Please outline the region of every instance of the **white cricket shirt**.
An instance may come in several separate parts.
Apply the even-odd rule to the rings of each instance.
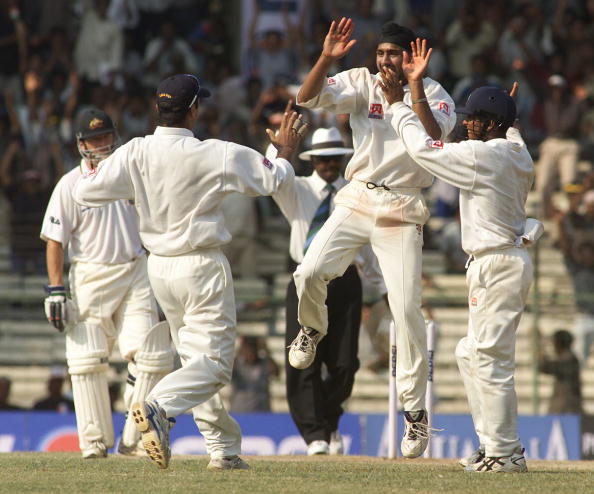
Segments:
[[[429,173],[417,166],[407,153],[405,147],[392,126],[392,109],[385,98],[379,85],[380,77],[376,74],[371,74],[367,68],[354,68],[340,73],[327,79],[326,83],[319,95],[306,102],[297,101],[300,106],[311,108],[323,108],[337,114],[348,113],[352,130],[354,153],[345,171],[345,178],[386,185],[392,188],[423,188],[431,185],[433,178]],[[427,99],[437,123],[442,131],[442,138],[446,137],[455,126],[456,120],[453,101],[446,91],[435,81],[426,77],[423,81]],[[405,86],[404,102],[411,105],[410,88]]]
[[[311,176],[305,177],[296,177],[293,183],[272,195],[291,227],[290,238],[290,256],[298,265],[302,262],[304,255],[303,251],[310,225],[319,206],[328,193],[325,189],[327,182],[318,175],[315,169]],[[378,293],[383,294],[387,292],[378,262],[369,244],[361,248],[355,260],[356,263],[367,283],[374,286]],[[349,182],[340,175],[332,184],[337,192]],[[334,201],[331,200],[331,211],[334,211]]]
[[[470,255],[490,250],[512,247],[524,232],[526,222],[525,203],[534,179],[534,168],[532,159],[518,130],[512,127],[508,130],[506,138],[493,139],[485,142],[478,140],[469,140],[458,143],[444,143],[432,140],[412,110],[402,102],[393,104],[393,125],[406,146],[407,151],[421,167],[446,182],[460,188],[460,209],[462,232],[462,248]]]
[[[143,252],[138,229],[138,218],[135,208],[130,202],[122,200],[108,204],[100,208],[85,207],[75,203],[72,193],[75,184],[82,173],[83,168],[89,170],[82,159],[81,164],[63,176],[57,184],[50,199],[42,225],[41,238],[46,241],[50,239],[61,243],[71,261],[76,261],[107,264],[120,264],[129,262]]]
[[[82,175],[75,186],[74,195],[75,201],[82,205],[96,207],[117,199],[133,199],[139,216],[141,238],[145,247],[151,252],[161,256],[173,256],[185,254],[201,248],[215,248],[230,241],[231,236],[225,227],[220,202],[227,193],[237,192],[253,196],[270,195],[280,189],[285,182],[292,182],[294,177],[293,167],[286,160],[278,158],[271,162],[255,150],[236,144],[215,139],[202,141],[195,138],[190,130],[182,128],[157,127],[153,135],[133,139],[119,148],[109,157],[101,162],[94,174]]]

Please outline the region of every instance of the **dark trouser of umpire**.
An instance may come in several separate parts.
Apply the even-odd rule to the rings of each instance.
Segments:
[[[359,367],[358,352],[358,341],[361,318],[362,300],[361,282],[355,266],[351,265],[342,276],[329,282],[326,304],[328,308],[328,332],[318,345],[315,359],[312,365],[306,369],[300,370],[293,368],[288,362],[288,353],[285,358],[287,397],[291,415],[302,436],[307,444],[319,439],[329,442],[331,433],[337,430],[340,417],[343,413],[342,404],[351,395],[355,374]],[[286,305],[286,344],[289,345],[296,338],[300,328],[297,317],[298,299],[294,283],[292,279],[288,285]],[[322,363],[326,365],[327,373],[322,379]]]

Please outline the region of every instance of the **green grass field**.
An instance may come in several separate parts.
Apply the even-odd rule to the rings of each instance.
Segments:
[[[174,456],[168,470],[160,470],[146,459],[113,456],[100,460],[82,460],[77,453],[2,453],[0,457],[0,493],[18,494],[23,493],[133,493],[137,494],[178,493],[215,493],[220,494],[275,493],[358,493],[467,494],[517,494],[521,493],[552,494],[571,494],[594,493],[594,462],[529,462],[530,473],[524,474],[470,474],[463,472],[454,460],[390,460],[366,457],[322,457],[308,458],[303,456],[245,457],[252,467],[250,471],[210,472],[205,469],[208,461],[206,457]]]

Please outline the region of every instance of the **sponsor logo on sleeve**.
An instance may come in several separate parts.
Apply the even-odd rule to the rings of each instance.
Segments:
[[[335,79],[331,77],[327,79],[327,85],[335,85],[336,83],[336,79]]]
[[[379,119],[383,119],[384,117],[383,107],[381,103],[371,103],[370,106],[369,111],[368,118]]]
[[[476,297],[472,297],[470,301],[471,306],[476,307],[478,305],[478,301]]]
[[[59,218],[52,216],[50,216],[50,223],[57,225],[61,225]]]
[[[432,148],[443,149],[444,145],[444,143],[440,140],[429,140],[427,141],[428,147]]]
[[[450,111],[449,106],[446,102],[442,101],[440,101],[438,106],[438,110],[445,114],[449,116],[450,115]]]
[[[271,161],[267,158],[264,158],[263,161],[263,165],[270,170],[274,169],[273,168],[273,165]]]

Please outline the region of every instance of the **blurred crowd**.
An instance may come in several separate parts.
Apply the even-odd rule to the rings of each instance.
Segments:
[[[36,235],[49,193],[59,177],[80,162],[72,129],[78,113],[92,104],[114,117],[122,142],[151,132],[154,127],[153,94],[158,81],[175,72],[196,73],[215,96],[202,104],[202,115],[195,134],[200,138],[216,137],[249,145],[265,153],[265,128],[277,125],[287,100],[293,97],[302,79],[318,55],[330,21],[343,15],[354,18],[357,45],[335,70],[365,65],[375,72],[375,48],[382,23],[391,18],[412,28],[418,35],[427,38],[434,50],[429,72],[461,105],[474,87],[489,84],[508,88],[515,79],[520,82],[519,120],[533,156],[538,160],[536,185],[544,217],[555,216],[554,191],[578,180],[594,157],[594,0],[497,0],[493,1],[423,0],[342,0],[277,2],[281,7],[277,25],[261,28],[260,18],[262,10],[260,0],[243,0],[234,4],[252,17],[231,16],[228,3],[214,0],[56,0],[48,3],[29,0],[1,0],[0,7],[0,186],[2,193],[1,221],[11,233],[14,271],[43,273],[42,246]],[[242,209],[253,216],[237,224],[236,237],[252,237],[265,224],[261,217],[271,213],[270,203],[260,201]],[[429,194],[435,214],[453,218],[456,213],[456,193],[438,182]],[[306,117],[316,126],[337,125],[349,143],[349,120],[319,112]],[[294,159],[298,173],[309,174],[306,164]],[[243,263],[249,269],[254,263]]]

